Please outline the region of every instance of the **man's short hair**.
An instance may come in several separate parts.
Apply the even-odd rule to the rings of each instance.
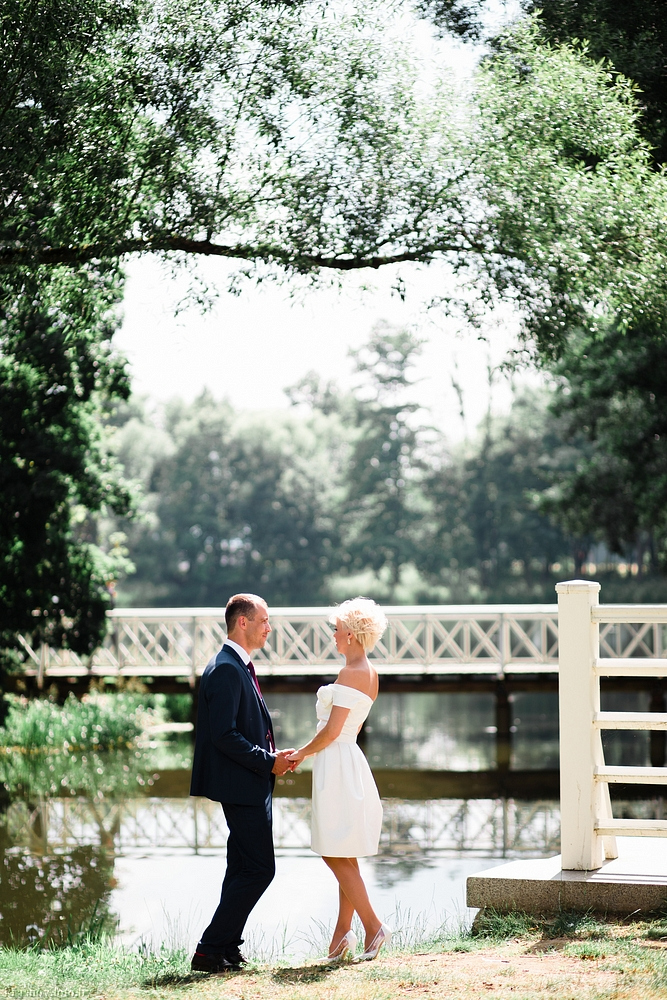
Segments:
[[[239,617],[243,616],[253,620],[258,607],[266,607],[266,602],[259,596],[252,594],[238,594],[231,597],[227,603],[225,611],[225,621],[228,634],[234,628]]]

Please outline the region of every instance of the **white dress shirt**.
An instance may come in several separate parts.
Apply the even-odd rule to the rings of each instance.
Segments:
[[[224,640],[223,646],[230,646],[241,658],[245,666],[250,662],[251,658],[247,651],[241,646],[228,638]]]

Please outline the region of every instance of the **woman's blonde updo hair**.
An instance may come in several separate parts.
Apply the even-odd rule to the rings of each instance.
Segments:
[[[388,623],[385,615],[380,606],[372,600],[360,597],[344,601],[330,614],[329,621],[334,624],[339,620],[354,636],[366,652],[371,651],[382,636],[386,629]]]

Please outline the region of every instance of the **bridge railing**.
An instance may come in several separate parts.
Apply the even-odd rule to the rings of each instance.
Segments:
[[[552,605],[395,606],[385,608],[389,622],[387,631],[371,656],[382,675],[490,675],[556,673],[558,669],[558,606]],[[118,609],[108,613],[108,634],[102,646],[89,658],[84,659],[69,651],[31,645],[30,636],[22,637],[27,675],[36,676],[40,686],[48,677],[187,677],[192,685],[226,637],[223,608],[154,609]],[[260,676],[321,676],[336,673],[340,661],[332,641],[327,609],[319,608],[276,608],[270,613],[273,630],[265,649],[253,658]],[[657,619],[636,624],[631,612],[628,621],[613,619],[604,622],[598,636],[606,658],[661,658],[667,645],[667,626]]]
[[[557,668],[557,605],[402,606],[385,608],[390,625],[371,656],[381,675],[488,674],[502,677],[505,672],[554,672]],[[121,609],[108,612],[109,632],[103,645],[86,661],[70,651],[32,646],[28,636],[22,638],[28,674],[36,675],[41,685],[47,677],[106,676],[188,676],[192,684],[225,639],[224,609]],[[330,675],[339,670],[340,658],[333,643],[327,608],[278,608],[271,611],[272,632],[264,650],[256,653],[254,660],[259,676]]]
[[[606,858],[617,857],[616,836],[667,836],[667,820],[615,819],[612,813],[609,784],[667,784],[667,767],[613,767],[605,764],[601,735],[604,730],[667,730],[667,713],[603,712],[600,708],[600,677],[667,677],[667,659],[663,654],[667,644],[667,605],[599,605],[600,584],[586,581],[573,581],[557,584],[560,640],[559,671],[561,821],[562,866],[564,870],[592,870],[600,867]],[[619,635],[627,637],[625,644],[615,641]]]

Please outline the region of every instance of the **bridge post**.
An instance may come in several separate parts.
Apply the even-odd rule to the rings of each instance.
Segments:
[[[499,617],[499,624],[498,645],[500,657],[495,696],[496,710],[496,766],[499,771],[509,771],[511,762],[511,753],[512,749],[511,740],[512,710],[510,698],[505,681],[505,667],[511,655],[509,633],[509,624],[501,611]]]
[[[499,771],[509,771],[511,761],[512,741],[511,743],[512,707],[505,680],[497,680],[495,693],[496,709],[496,766]]]
[[[42,642],[40,646],[39,655],[39,661],[37,675],[37,686],[39,690],[43,689],[45,676],[49,666],[49,658],[50,650],[48,644]]]
[[[599,627],[592,619],[592,609],[599,604],[600,583],[585,581],[570,581],[557,584],[559,615],[559,671],[561,840],[562,866],[563,870],[590,870],[600,868],[606,857],[604,838],[596,833],[596,821],[611,810],[607,803],[602,801],[607,789],[595,781],[594,772],[596,767],[604,764],[600,732],[594,725],[594,718],[600,710],[599,679],[594,669],[599,653]]]
[[[194,690],[197,684],[197,670],[200,653],[199,650],[199,630],[197,616],[192,616],[192,634],[191,668],[189,681],[190,687]]]

